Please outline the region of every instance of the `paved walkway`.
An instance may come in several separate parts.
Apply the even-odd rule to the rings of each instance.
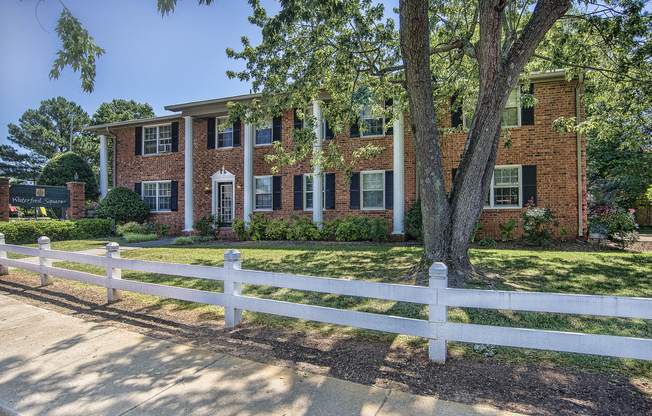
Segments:
[[[249,361],[222,354],[209,352],[86,321],[27,305],[0,294],[0,416],[13,415],[206,415],[230,416],[235,415],[364,415],[377,416],[400,415],[514,415],[484,407],[470,406],[378,388]]]

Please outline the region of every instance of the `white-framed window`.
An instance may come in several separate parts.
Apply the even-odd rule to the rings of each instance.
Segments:
[[[273,143],[273,131],[272,124],[273,120],[270,118],[266,118],[262,127],[256,128],[254,144],[257,145],[267,145]]]
[[[381,136],[385,135],[384,128],[384,115],[380,117],[374,115],[370,106],[367,106],[362,112],[361,117],[362,123],[366,124],[366,131],[362,132],[361,133],[363,137],[377,136]]]
[[[160,125],[158,126],[147,126],[143,127],[143,155],[146,155],[171,152],[172,138],[172,125]]]
[[[231,123],[228,127],[221,131],[217,130],[217,148],[229,148],[233,147],[233,126]],[[217,126],[226,123],[227,119],[223,118],[224,119],[216,119]]]
[[[385,171],[369,171],[367,172],[361,172],[361,204],[362,209],[373,210],[381,210],[385,209],[385,191],[384,187],[385,183]]]
[[[273,185],[272,176],[261,176],[259,177],[254,177],[255,194],[254,209],[261,211],[272,211],[273,195]]]
[[[151,212],[167,212],[171,211],[171,181],[162,181],[158,182],[142,182],[142,198],[149,206]]]
[[[521,165],[509,165],[505,166],[496,166],[494,172],[489,193],[485,202],[485,208],[520,208],[522,205],[521,197],[522,193],[522,169]]]
[[[503,127],[519,127],[521,124],[521,108],[519,104],[519,94],[520,86],[516,86],[512,91],[508,99],[504,110],[503,111]]]
[[[303,185],[304,193],[304,210],[308,211],[312,211],[314,206],[313,202],[314,194],[313,182],[315,177],[311,174],[304,174],[304,187]],[[325,202],[326,198],[325,187],[325,174],[322,177],[322,209],[325,209]]]

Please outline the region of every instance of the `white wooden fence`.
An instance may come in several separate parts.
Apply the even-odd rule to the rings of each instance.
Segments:
[[[46,237],[39,238],[39,248],[31,248],[4,244],[4,236],[0,233],[0,275],[7,273],[7,267],[15,267],[40,273],[42,286],[51,284],[53,276],[89,283],[107,288],[109,302],[120,300],[123,290],[225,307],[226,326],[232,328],[242,322],[242,310],[246,310],[380,331],[429,338],[429,355],[432,360],[446,362],[446,340],[456,341],[652,360],[652,339],[561,332],[454,323],[447,322],[447,310],[449,306],[525,311],[607,316],[629,318],[652,319],[652,299],[617,297],[459,289],[447,288],[447,267],[440,262],[431,266],[429,287],[412,286],[242,270],[239,250],[227,250],[224,255],[224,268],[125,259],[121,259],[118,244],[109,242],[106,247],[106,257],[50,250],[50,240]],[[242,283],[350,296],[372,298],[429,305],[429,321],[344,310],[242,296]],[[121,269],[224,281],[224,293],[211,292],[125,280],[121,279]],[[53,267],[52,259],[69,261],[105,267],[106,277]],[[39,264],[7,259],[6,252],[38,257]]]

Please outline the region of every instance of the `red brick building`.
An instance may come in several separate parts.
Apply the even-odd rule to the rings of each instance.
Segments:
[[[281,116],[268,120],[267,128],[259,129],[238,122],[222,132],[216,128],[226,120],[228,102],[248,102],[259,95],[245,95],[164,107],[176,113],[167,116],[87,127],[101,137],[101,189],[103,197],[108,189],[107,140],[114,140],[114,185],[136,190],[152,208],[150,220],[170,224],[173,232],[191,231],[193,219],[218,211],[228,218],[248,218],[251,213],[264,212],[273,218],[289,218],[289,213],[311,216],[316,222],[350,215],[381,217],[390,220],[394,234],[402,234],[404,214],[417,198],[418,188],[414,152],[407,114],[384,130],[382,119],[366,119],[370,130],[361,133],[355,126],[334,137],[326,124],[317,134],[325,150],[330,141],[335,141],[347,159],[352,157],[353,145],[371,142],[386,149],[378,158],[358,162],[349,184],[343,171],[326,171],[321,182],[312,180],[313,169],[308,159],[282,168],[274,175],[264,157],[273,151],[273,142],[280,141],[286,149],[293,146],[292,130],[301,125],[291,108]],[[582,86],[581,79],[566,81],[562,71],[531,76],[531,92],[539,103],[531,109],[519,108],[516,98],[517,90],[504,113],[512,143],[511,148],[499,150],[492,188],[481,220],[483,225],[478,235],[496,238],[499,234],[498,226],[514,218],[520,226],[519,216],[528,200],[533,197],[538,207],[550,204],[570,236],[582,237],[586,230],[586,183],[585,142],[582,135],[574,133],[560,134],[552,129],[552,121],[560,117],[583,117],[583,105],[579,100]],[[464,132],[440,136],[449,189],[467,138]],[[445,127],[465,123],[462,116],[455,114],[444,118]],[[315,103],[314,115],[320,119],[320,110]],[[323,210],[312,210],[321,203]]]

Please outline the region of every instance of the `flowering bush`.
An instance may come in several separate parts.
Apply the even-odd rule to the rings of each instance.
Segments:
[[[85,207],[86,210],[95,210],[98,204],[97,202],[86,202]]]
[[[526,205],[526,210],[521,215],[523,222],[522,227],[524,231],[524,235],[520,239],[532,244],[536,244],[540,245],[544,244],[548,244],[551,238],[552,234],[548,228],[550,224],[559,227],[559,223],[556,219],[556,217],[549,204],[544,208],[539,208],[535,206],[533,199],[531,199]]]
[[[604,235],[608,240],[616,243],[622,249],[635,243],[639,240],[638,231],[638,225],[635,220],[635,209],[611,208],[604,206],[595,206],[590,209],[588,222],[590,232]]]

